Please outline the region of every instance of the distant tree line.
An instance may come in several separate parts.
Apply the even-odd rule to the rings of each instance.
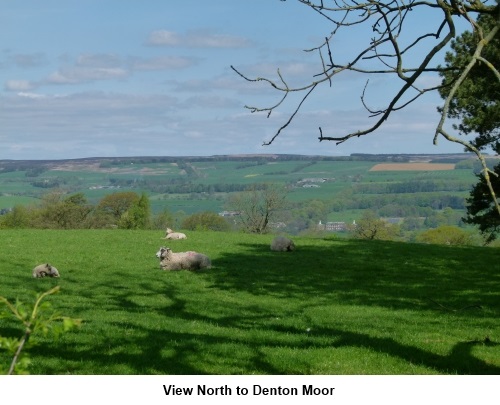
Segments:
[[[391,183],[370,183],[359,185],[355,185],[354,189],[356,193],[371,194],[392,194],[415,193],[425,193],[443,191],[469,191],[472,186],[471,182],[463,181],[428,180],[410,180]]]
[[[0,229],[32,228],[39,229],[107,229],[111,228],[128,229],[158,229],[164,230],[168,227],[177,227],[190,230],[204,230],[223,231],[232,229],[231,224],[216,213],[208,211],[196,213],[187,217],[174,215],[166,209],[158,213],[152,213],[149,199],[145,193],[139,194],[128,191],[109,194],[104,197],[96,204],[90,204],[82,192],[66,196],[59,192],[52,192],[45,195],[39,204],[31,206],[18,205],[9,210],[3,210],[0,216]]]
[[[478,236],[475,232],[452,225],[444,223],[438,224],[430,229],[420,230],[416,228],[408,229],[406,221],[401,224],[392,224],[379,217],[376,212],[370,210],[366,210],[361,218],[354,224],[350,224],[348,228],[351,235],[355,239],[408,241],[433,244],[440,244],[454,246],[461,246],[484,245],[486,241]]]
[[[345,190],[337,195],[330,203],[331,212],[339,212],[352,209],[370,209],[377,210],[389,206],[398,206],[402,213],[406,213],[408,215],[392,215],[395,216],[407,216],[412,213],[420,216],[424,216],[432,210],[441,210],[447,207],[460,210],[465,209],[465,197],[461,197],[456,195],[436,193],[395,194],[355,194],[353,190]]]
[[[246,190],[248,188],[248,184],[240,183],[221,183],[207,184],[194,182],[185,178],[138,179],[109,178],[110,185],[124,187],[134,187],[148,190],[154,193],[163,194],[180,194],[203,193],[213,194],[214,193],[223,193],[238,192]],[[265,183],[256,183],[256,187],[260,189],[265,188]]]
[[[52,229],[86,229],[105,228],[146,229],[151,226],[151,213],[149,199],[145,194],[139,195],[133,192],[114,193],[102,198],[97,205],[90,204],[83,193],[78,193],[67,196],[59,192],[51,192],[43,197],[40,204],[33,206],[24,206],[18,205],[0,218],[0,228],[29,228]]]

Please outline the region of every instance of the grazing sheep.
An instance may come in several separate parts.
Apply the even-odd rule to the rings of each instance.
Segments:
[[[192,251],[175,253],[168,247],[161,247],[159,251],[156,253],[156,257],[160,259],[160,268],[163,270],[180,270],[184,269],[191,270],[197,270],[211,267],[211,262],[207,255]]]
[[[274,238],[271,244],[271,250],[276,251],[291,251],[295,250],[295,245],[293,241],[292,240],[282,236],[276,236],[278,237]]]
[[[40,278],[48,276],[51,277],[60,277],[60,275],[57,269],[48,263],[44,264],[42,264],[37,266],[33,269],[32,274],[33,278]]]
[[[187,237],[184,233],[176,232],[175,232],[169,228],[167,228],[166,233],[164,239],[187,239]]]

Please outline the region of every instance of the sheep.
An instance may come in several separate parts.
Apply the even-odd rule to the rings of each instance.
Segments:
[[[163,270],[183,270],[181,269],[193,270],[206,269],[211,268],[211,262],[208,256],[197,252],[192,251],[175,253],[168,247],[161,247],[155,256],[160,259],[160,268]]]
[[[283,236],[276,236],[271,243],[271,250],[276,251],[291,251],[295,250],[295,245],[293,241]]]
[[[48,263],[44,264],[41,264],[37,266],[33,269],[32,274],[33,278],[40,278],[48,276],[51,277],[60,277],[60,275],[57,269]]]
[[[187,237],[184,233],[176,232],[169,228],[167,228],[165,236],[163,239],[187,239]]]

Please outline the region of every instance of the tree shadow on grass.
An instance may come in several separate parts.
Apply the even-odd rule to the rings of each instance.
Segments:
[[[346,303],[381,306],[392,308],[420,309],[424,308],[459,312],[468,308],[485,307],[500,311],[500,252],[494,249],[451,248],[449,255],[444,247],[424,245],[384,242],[347,241],[318,245],[300,246],[295,252],[270,252],[268,246],[260,244],[247,244],[241,247],[247,254],[223,254],[218,263],[219,271],[211,273],[215,288],[249,292],[253,294],[268,294],[286,297],[301,296],[334,295]],[[486,256],[478,261],[478,253]]]
[[[83,293],[84,305],[89,306],[94,300],[101,306],[95,310],[113,313],[106,328],[94,320],[89,311],[82,330],[52,346],[49,341],[32,349],[33,356],[45,361],[38,371],[47,374],[79,373],[94,374],[169,374],[186,375],[209,374],[310,374],[317,370],[313,360],[298,356],[285,363],[277,361],[269,354],[279,351],[290,353],[319,350],[337,351],[352,348],[359,348],[387,355],[440,374],[500,374],[500,367],[474,356],[474,349],[481,346],[493,351],[499,351],[498,338],[451,342],[448,354],[440,354],[398,341],[396,337],[383,337],[323,323],[308,334],[298,327],[271,322],[275,309],[258,304],[259,300],[271,297],[276,302],[292,300],[306,307],[309,299],[317,305],[329,301],[354,306],[375,306],[391,310],[413,310],[427,313],[430,317],[448,313],[458,318],[477,317],[489,322],[499,311],[500,272],[491,267],[485,270],[485,263],[495,263],[496,251],[473,249],[453,249],[443,257],[443,248],[392,243],[325,242],[300,247],[294,252],[274,253],[264,244],[245,244],[235,253],[222,253],[213,260],[214,269],[198,273],[181,273],[159,272],[138,278],[135,274],[115,272],[113,288],[98,286]],[[181,283],[202,282],[206,287],[190,294]],[[229,304],[222,302],[210,306],[210,300],[217,299],[221,293],[235,301]],[[247,304],[239,293],[249,294],[254,299]],[[133,296],[127,287],[131,282],[136,285]],[[157,304],[142,305],[143,300],[154,300]],[[96,297],[107,295],[106,304]],[[484,254],[485,258],[477,261],[477,254]]]
[[[343,330],[332,327],[316,328],[309,334],[305,335],[302,329],[277,325],[270,327],[272,333],[250,339],[244,334],[232,334],[231,330],[245,331],[254,330],[253,326],[269,314],[257,313],[244,319],[238,316],[216,317],[203,316],[185,310],[189,303],[175,298],[171,306],[164,308],[164,317],[175,316],[181,328],[187,323],[197,322],[218,325],[219,330],[191,332],[177,330],[171,327],[151,328],[132,321],[114,321],[111,326],[121,329],[124,333],[120,339],[106,340],[105,336],[95,338],[103,342],[86,349],[63,341],[56,345],[40,346],[33,348],[33,354],[45,358],[64,359],[64,372],[59,366],[44,366],[44,374],[81,373],[78,363],[85,362],[95,368],[85,369],[85,374],[160,374],[183,375],[220,374],[310,374],[315,365],[303,360],[292,360],[292,364],[280,366],[269,358],[269,351],[285,349],[292,353],[308,350],[328,349],[335,357],[335,351],[347,348],[358,348],[367,349],[375,353],[383,353],[442,374],[500,374],[500,368],[475,357],[472,352],[475,347],[483,345],[498,351],[500,344],[489,340],[457,342],[446,355],[437,354],[409,345],[400,343],[396,339]],[[126,331],[133,329],[134,333],[127,336]],[[238,349],[243,350],[244,356],[237,353]],[[138,308],[130,312],[140,312]]]

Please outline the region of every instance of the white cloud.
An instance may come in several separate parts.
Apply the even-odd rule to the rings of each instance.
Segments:
[[[112,68],[108,67],[83,67],[73,66],[75,67],[63,68],[51,74],[47,77],[46,82],[50,84],[75,84],[99,80],[122,79],[128,76],[129,72],[123,68],[115,67]]]
[[[66,60],[65,66],[61,67],[47,76],[40,84],[62,85],[88,83],[96,81],[113,80],[121,80],[130,77],[134,72],[145,71],[177,70],[187,68],[195,65],[199,63],[199,59],[179,56],[161,56],[148,58],[131,56],[127,57],[121,57],[114,54],[81,54],[74,61]],[[14,81],[8,86],[15,90]],[[27,87],[21,90],[27,90],[32,89]],[[19,80],[18,87],[22,84]]]
[[[230,108],[238,108],[242,106],[241,102],[238,100],[226,97],[216,95],[210,96],[197,96],[188,98],[181,104],[187,108],[191,108],[195,107],[215,109],[216,108]]]
[[[166,46],[177,46],[181,44],[182,40],[179,35],[173,32],[165,30],[158,30],[152,32],[149,37],[147,43],[151,45]]]
[[[13,91],[17,92],[22,91],[28,91],[32,90],[36,87],[33,83],[33,82],[26,80],[7,80],[4,85],[4,89],[7,91]]]
[[[82,54],[78,56],[75,64],[78,66],[89,67],[96,68],[94,67],[105,68],[116,68],[122,66],[123,62],[122,58],[115,54],[111,54]]]
[[[175,56],[160,56],[162,57],[148,58],[132,58],[131,62],[131,66],[133,70],[152,71],[164,70],[179,69],[183,69],[197,64],[197,60],[194,58],[190,58]]]
[[[46,98],[46,96],[42,94],[35,93],[29,92],[21,92],[17,93],[18,96],[33,99],[39,99]]]
[[[186,34],[182,35],[171,31],[163,30],[156,30],[151,33],[146,44],[158,46],[179,46],[203,48],[242,48],[247,47],[251,44],[247,39],[240,37],[213,33],[208,31],[190,31]]]
[[[0,101],[5,106],[0,113],[0,158],[63,158],[97,156],[164,155],[206,155],[230,153],[293,153],[335,155],[357,152],[367,153],[446,152],[450,150],[449,143],[442,141],[437,148],[432,145],[433,132],[432,123],[436,115],[433,107],[430,114],[426,108],[414,108],[404,114],[397,114],[375,133],[351,140],[339,146],[332,142],[318,142],[318,126],[322,127],[326,136],[341,136],[353,131],[366,128],[371,122],[363,110],[304,109],[271,146],[262,147],[263,141],[269,141],[276,131],[288,118],[287,112],[275,112],[268,119],[266,114],[252,114],[242,107],[238,110],[236,100],[229,109],[214,113],[214,109],[205,108],[208,103],[213,107],[225,106],[228,101],[219,97],[194,100],[183,100],[165,95],[137,95],[118,93],[91,92],[62,96],[43,96],[27,92],[19,96],[14,95],[4,96]],[[407,116],[417,117],[417,122],[428,122],[426,127],[413,126]]]
[[[47,58],[45,54],[41,52],[33,53],[12,53],[9,51],[4,51],[5,57],[4,55],[3,61],[0,61],[0,67],[6,67],[13,66],[19,69],[30,69],[46,65],[47,63]]]

